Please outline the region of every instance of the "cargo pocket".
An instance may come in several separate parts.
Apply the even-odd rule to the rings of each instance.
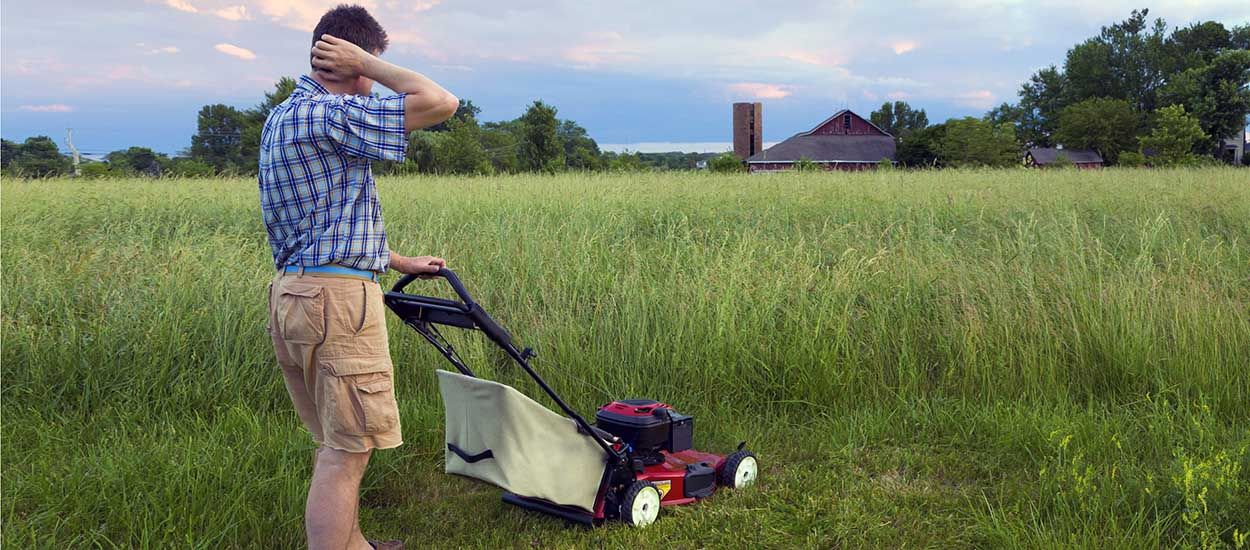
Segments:
[[[318,285],[288,281],[280,284],[277,289],[278,294],[275,301],[275,316],[281,336],[286,342],[308,344],[319,344],[325,339],[325,301],[322,287]]]
[[[370,435],[384,432],[394,427],[398,420],[398,409],[393,390],[392,367],[389,356],[375,357],[343,358],[323,359],[322,367],[327,379],[325,386],[331,405],[328,409],[333,416],[328,423],[336,432],[348,435]]]

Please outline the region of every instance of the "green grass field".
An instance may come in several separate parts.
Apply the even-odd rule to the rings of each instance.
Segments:
[[[695,445],[715,452],[745,440],[762,458],[761,484],[665,513],[648,529],[585,529],[504,506],[495,488],[442,473],[442,415],[433,372],[442,358],[388,313],[406,445],[376,455],[365,481],[363,521],[367,534],[438,547],[1046,547],[1124,548],[1250,546],[1250,172],[1233,168],[1181,171],[966,171],[718,176],[698,174],[585,175],[390,179],[380,183],[391,246],[402,253],[443,255],[493,314],[540,354],[535,366],[583,412],[615,397],[653,397],[696,416]],[[3,539],[4,547],[299,547],[312,446],[289,405],[265,330],[265,288],[272,271],[253,180],[2,182]],[[483,372],[542,399],[522,376],[469,334],[452,336]],[[434,280],[417,288],[447,294]]]

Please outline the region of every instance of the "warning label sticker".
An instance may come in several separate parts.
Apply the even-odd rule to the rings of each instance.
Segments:
[[[671,489],[671,480],[664,480],[662,481],[657,481],[653,482],[656,487],[660,493],[661,499],[663,499]]]

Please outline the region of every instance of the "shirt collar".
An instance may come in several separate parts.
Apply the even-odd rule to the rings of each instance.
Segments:
[[[296,88],[305,92],[313,95],[330,95],[330,92],[322,85],[314,79],[307,75],[301,75]]]

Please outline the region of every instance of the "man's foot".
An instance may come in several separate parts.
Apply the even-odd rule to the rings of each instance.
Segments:
[[[378,550],[403,550],[404,546],[403,542],[399,540],[390,540],[386,541],[368,540],[367,542],[374,548]]]

